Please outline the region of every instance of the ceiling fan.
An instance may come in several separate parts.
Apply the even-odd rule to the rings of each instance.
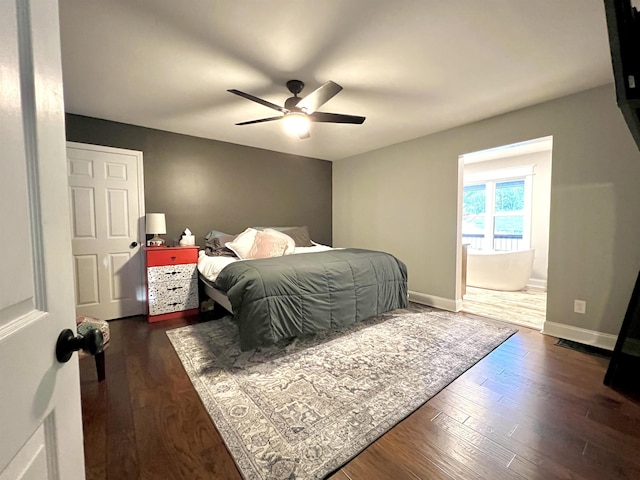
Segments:
[[[286,130],[302,139],[310,137],[309,126],[310,121],[317,122],[355,124],[362,124],[366,117],[351,115],[321,112],[316,111],[343,89],[341,86],[332,81],[328,81],[303,98],[297,96],[304,89],[304,83],[299,80],[290,80],[285,84],[293,96],[286,99],[283,107],[252,95],[235,89],[227,90],[232,93],[281,112],[283,115],[242,122],[235,125],[246,125],[279,120],[283,120]]]

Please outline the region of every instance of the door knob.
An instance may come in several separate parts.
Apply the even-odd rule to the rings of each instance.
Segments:
[[[65,329],[60,334],[57,340],[56,347],[56,358],[61,364],[66,362],[71,358],[72,353],[80,349],[92,355],[95,355],[103,351],[104,343],[102,331],[95,329],[89,330],[86,335],[82,335],[74,336],[74,332],[70,329]]]
[[[134,248],[139,245],[138,244],[136,241],[135,241],[133,241],[132,243],[131,241],[130,248]]]

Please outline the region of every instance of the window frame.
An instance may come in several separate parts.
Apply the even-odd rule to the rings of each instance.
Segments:
[[[508,216],[523,215],[523,224],[522,247],[526,249],[531,248],[532,199],[533,189],[533,178],[535,165],[525,165],[513,168],[489,170],[472,174],[464,174],[463,187],[463,193],[465,187],[477,185],[485,185],[485,209],[484,236],[482,240],[482,250],[494,250],[495,226],[494,217],[499,216],[503,217]],[[500,182],[524,180],[524,204],[522,212],[496,212],[495,203],[496,185]]]

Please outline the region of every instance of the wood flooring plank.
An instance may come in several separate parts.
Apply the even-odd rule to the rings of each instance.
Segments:
[[[490,389],[483,385],[480,385],[468,379],[461,377],[449,385],[448,389],[461,395],[468,398],[473,398],[476,403],[483,404],[494,404],[503,398],[503,394]]]
[[[202,452],[213,446],[208,435],[203,435],[203,430],[195,432],[189,428],[195,426],[188,420],[186,413],[192,409],[188,404],[196,399],[184,400],[165,398],[155,404],[136,409],[134,413],[134,420],[140,468],[142,478],[210,478],[209,463],[206,458],[202,458]],[[225,466],[236,468],[231,461],[224,461]],[[229,478],[225,476],[220,478]]]
[[[86,380],[82,382],[81,387],[83,392],[81,405],[84,422],[83,423],[84,446],[85,452],[85,465],[88,471],[92,470],[91,478],[101,478],[99,473],[105,470],[100,467],[106,465],[107,445],[107,402],[106,389],[104,385],[97,382],[97,380]],[[86,377],[92,377],[91,373],[81,370]]]
[[[342,469],[327,478],[330,480],[354,480],[350,477],[349,477]]]
[[[106,464],[107,463],[103,462],[99,464],[92,466],[85,466],[85,476],[86,480],[106,480],[107,476],[106,469]]]
[[[606,386],[602,385],[601,388],[596,388],[593,394],[594,400],[594,404],[598,406],[603,407],[611,411],[637,419],[640,419],[640,399],[637,399],[635,403],[630,401],[628,397],[621,393]]]
[[[139,469],[137,448],[135,435],[133,425],[128,429],[120,429],[117,431],[109,434],[107,444],[107,480],[131,479],[135,479],[139,478]]]
[[[585,477],[566,467],[551,462],[547,459],[542,459],[540,463],[536,464],[522,457],[517,456],[508,468],[517,473],[527,480],[551,480],[555,479],[562,480],[590,480],[590,477]]]
[[[579,369],[585,369],[592,373],[599,372],[603,367],[606,371],[609,362],[608,358],[590,355],[570,349],[564,348],[553,343],[554,344],[546,344],[544,348],[538,349],[534,346],[526,345],[527,351],[526,356],[533,356],[540,364],[544,365],[546,360],[561,360],[564,365],[570,366],[572,365]],[[504,349],[507,351],[510,349]]]
[[[584,456],[589,462],[592,465],[599,470],[608,472],[612,478],[629,480],[633,479],[635,480],[640,479],[640,467],[637,451],[635,456],[629,456],[610,449],[601,447],[594,444],[588,444],[585,449]]]
[[[493,378],[506,383],[525,383],[534,384],[542,388],[547,388],[552,391],[556,389],[566,389],[567,385],[571,385],[573,391],[577,388],[584,392],[583,397],[593,398],[595,392],[603,397],[616,398],[617,394],[609,388],[603,385],[600,371],[591,374],[583,369],[574,369],[561,362],[550,361],[543,367],[531,365],[525,370],[512,366],[506,368],[499,374],[493,377]],[[558,372],[555,367],[564,368]]]
[[[440,467],[429,458],[419,454],[414,454],[413,452],[401,451],[395,455],[396,463],[410,466],[411,470],[421,479],[438,480],[455,480],[457,477],[447,469],[446,470]],[[376,443],[376,447],[383,449],[388,447],[384,442]]]
[[[580,415],[586,415],[589,408],[588,402],[578,397],[567,394],[561,395],[558,391],[552,394],[546,393],[537,389],[529,389],[525,386],[506,386],[492,379],[485,382],[482,386],[497,395],[501,395],[499,402],[513,408],[525,408],[535,411],[540,411],[548,410],[550,406],[558,416],[568,413]]]
[[[466,412],[454,405],[452,405],[443,401],[441,395],[437,395],[430,400],[429,401],[429,405],[433,408],[437,409],[439,413],[443,413],[453,418],[459,422],[464,423],[468,419],[470,415]]]
[[[421,428],[421,420],[412,418],[415,413],[378,440],[377,444],[392,452],[401,452],[405,457],[418,458],[422,457],[446,475],[457,479],[462,478],[471,480],[482,479],[480,475],[460,461],[447,453],[435,443],[433,439],[425,440],[415,435],[406,435],[407,431]],[[434,411],[428,411],[428,416],[434,415]],[[445,440],[441,439],[440,446],[445,445]],[[445,436],[446,432],[438,432],[439,435]],[[348,469],[351,464],[347,464],[344,468]],[[422,463],[418,459],[415,463]],[[429,478],[425,474],[422,478]],[[420,410],[426,409],[423,406]]]
[[[203,468],[207,471],[207,480],[242,480],[242,477],[228,451],[221,440],[209,448],[202,451],[201,454],[203,464]],[[340,479],[343,477],[336,477]]]
[[[452,458],[456,467],[471,471],[472,475],[467,472],[462,478],[483,478],[520,480],[522,477],[510,471],[504,466],[496,462],[479,448],[458,436],[452,434],[432,421],[427,421],[424,413],[431,416],[433,412],[429,412],[426,405],[411,416],[412,421],[406,421],[399,424],[387,434],[389,439],[400,446],[407,448],[413,448],[422,453],[425,457],[430,458],[429,454],[434,448],[440,451],[448,457]]]
[[[372,480],[386,480],[392,478],[396,480],[420,480],[420,477],[411,470],[415,465],[402,462],[403,456],[397,455],[397,451],[390,451],[377,444],[373,444],[357,456],[343,468],[344,471],[349,478],[355,479],[366,478]],[[441,476],[433,478],[447,479],[451,478],[439,472]]]
[[[502,445],[515,453],[517,458],[508,467],[526,477],[539,477],[540,471],[548,476],[543,478],[590,478],[595,473],[606,478],[607,472],[601,470],[599,466],[588,462],[582,455],[586,442],[574,433],[573,429],[531,419],[517,411],[512,411],[502,405],[482,407],[467,400],[452,392],[442,392],[438,396],[441,402],[453,403],[461,410],[470,414],[465,422],[466,426]]]
[[[633,434],[640,431],[640,419],[635,416],[613,410],[605,406],[591,403],[586,416],[593,421],[607,426],[625,434]]]
[[[556,424],[531,419],[516,410],[509,410],[502,405],[483,407],[467,400],[452,392],[442,392],[436,397],[440,403],[454,403],[457,409],[469,415],[465,425],[515,452],[519,458],[509,467],[527,478],[533,476],[535,472],[546,472],[549,478],[594,478],[604,478],[608,476],[610,466],[600,460],[596,462],[582,456],[587,444],[586,438],[596,438],[607,446],[612,438],[583,416],[568,416],[564,424]],[[622,452],[620,456],[622,460],[636,457],[638,450],[636,445],[629,445],[624,438],[618,438],[618,449]],[[627,465],[626,470],[634,472],[634,465]],[[609,454],[613,459],[617,455]]]
[[[486,456],[498,464],[502,465],[506,468],[511,463],[515,456],[514,452],[494,441],[480,432],[471,428],[459,422],[445,414],[440,414],[432,421],[437,425],[447,432],[469,443],[485,453]]]
[[[121,431],[131,431],[133,423],[130,388],[126,373],[123,375],[116,375],[112,372],[105,380],[107,387],[108,411],[108,419],[107,432],[110,434]]]
[[[533,411],[515,409],[502,404],[482,406],[452,391],[446,390],[436,395],[439,402],[452,405],[470,417],[464,423],[477,429],[478,421],[487,424],[491,431],[521,440],[541,451],[543,455],[568,462],[567,453],[580,454],[584,443],[590,443],[607,448],[614,445],[617,452],[628,458],[636,457],[640,449],[640,441],[636,432],[636,437],[621,433],[605,425],[598,425],[585,416],[565,413],[562,409],[558,409],[552,404],[547,404],[548,408],[539,415]],[[558,440],[552,441],[552,437],[544,437],[541,433],[555,430],[564,431],[560,435],[566,443],[568,438],[573,438],[573,448],[556,448]],[[509,444],[514,451],[535,463],[539,463],[539,454],[532,456]],[[487,435],[491,434],[480,430]],[[560,416],[554,416],[554,412]]]
[[[498,349],[487,362],[489,364],[502,365],[505,372],[509,372],[516,374],[524,372],[528,375],[533,373],[537,373],[543,376],[565,381],[569,384],[573,384],[577,380],[572,377],[579,375],[579,381],[583,380],[588,382],[592,385],[601,384],[604,377],[604,371],[603,367],[590,365],[581,363],[572,363],[563,358],[555,357],[550,353],[545,353],[541,354],[529,351],[526,356],[516,356],[505,350]]]
[[[193,387],[177,357],[173,359],[156,360],[151,367],[146,357],[136,354],[128,357],[127,362],[128,376],[132,397],[133,408],[142,408],[154,403],[157,396],[166,396],[177,399],[186,391],[191,391]],[[173,349],[165,348],[156,350],[156,354],[165,356],[175,356]]]
[[[375,445],[395,453],[402,462],[410,465],[414,472],[423,479],[450,479],[448,478],[472,480],[481,479],[479,475],[439,449],[427,443],[423,443],[418,447],[411,444],[411,439],[403,437],[402,441],[397,441],[397,437],[395,433],[388,437],[383,437],[377,441]],[[348,468],[349,464],[344,468]]]

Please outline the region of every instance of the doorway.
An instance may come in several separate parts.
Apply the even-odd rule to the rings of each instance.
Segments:
[[[466,253],[467,282],[462,299],[462,311],[490,317],[541,330],[546,317],[546,295],[552,150],[553,138],[549,136],[462,155],[461,160],[463,177],[461,182],[462,213],[460,222],[461,242]]]

